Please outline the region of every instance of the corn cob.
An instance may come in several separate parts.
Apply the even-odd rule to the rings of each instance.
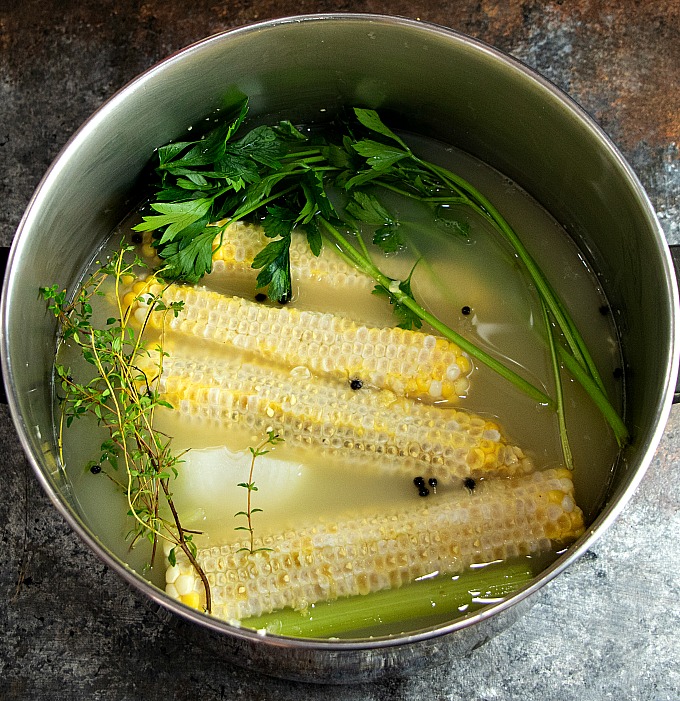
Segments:
[[[424,472],[445,484],[458,482],[468,477],[508,476],[530,472],[533,468],[532,460],[519,448],[508,444],[497,423],[456,408],[441,408],[397,397],[390,391],[352,390],[349,385],[315,377],[303,366],[291,371],[261,364],[241,362],[237,359],[209,359],[203,362],[185,359],[174,353],[163,360],[163,372],[158,384],[159,393],[186,420],[210,421],[220,426],[243,427],[261,435],[270,427],[280,433],[288,445],[308,448],[345,459],[369,461],[373,469],[379,468],[412,478]],[[157,365],[145,369],[149,381],[154,379]]]
[[[454,401],[467,393],[472,365],[468,356],[455,343],[425,333],[394,328],[371,328],[334,314],[268,306],[194,287],[170,285],[164,290],[159,284],[152,284],[147,288],[156,295],[162,293],[164,302],[184,301],[184,307],[177,317],[154,313],[150,322],[157,327],[165,322],[167,328],[184,336],[198,338],[252,353],[266,359],[293,366],[304,365],[314,372],[343,381],[357,380],[369,386],[389,389],[399,395],[424,398],[430,401],[445,400]],[[146,305],[139,299],[137,314],[141,320],[146,314]]]
[[[582,511],[574,503],[571,472],[559,468],[512,479],[481,482],[472,493],[462,489],[429,505],[420,504],[382,515],[352,517],[336,522],[304,525],[295,531],[256,539],[254,547],[271,549],[250,553],[239,549],[249,547],[250,543],[240,542],[198,549],[197,559],[206,574],[211,588],[214,615],[231,622],[285,608],[304,609],[317,602],[399,587],[431,573],[458,574],[471,565],[547,551],[553,542],[564,543],[577,538],[584,530]],[[200,579],[195,575],[187,559],[179,552],[176,564],[166,570],[166,593],[189,605],[201,607],[204,595]]]
[[[375,284],[369,276],[358,270],[341,258],[329,244],[324,245],[319,256],[313,256],[304,234],[294,230],[291,237],[290,254],[291,275],[295,282],[310,280],[322,282],[337,288],[347,286],[370,293]],[[258,272],[252,268],[252,263],[257,253],[263,249],[270,241],[265,235],[262,227],[238,221],[228,226],[221,237],[217,235],[213,244],[213,270],[207,281],[210,285],[210,279],[229,274],[247,275],[254,280]]]

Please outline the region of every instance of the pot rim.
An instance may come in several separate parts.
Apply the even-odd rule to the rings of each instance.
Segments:
[[[671,406],[680,353],[678,288],[668,245],[651,203],[634,171],[605,132],[582,107],[552,82],[516,58],[482,41],[442,25],[393,15],[362,13],[319,13],[278,18],[233,28],[205,37],[171,54],[135,77],[102,104],[72,135],[51,164],[35,190],[20,221],[12,244],[0,302],[0,357],[3,376],[11,379],[13,362],[9,356],[8,335],[8,293],[14,282],[13,261],[20,256],[25,237],[32,227],[45,193],[57,182],[70,153],[75,151],[113,110],[152,77],[188,56],[228,37],[246,35],[297,23],[338,22],[398,25],[418,31],[425,31],[464,45],[514,69],[526,80],[540,87],[574,116],[583,128],[596,138],[602,148],[614,159],[633,190],[638,204],[654,230],[673,312],[670,321],[671,351],[666,370],[666,386],[657,407],[654,432],[640,458],[638,466],[617,498],[604,505],[594,521],[582,536],[532,582],[505,599],[447,624],[424,629],[413,633],[367,639],[331,640],[260,634],[256,631],[235,626],[189,607],[171,598],[108,551],[67,503],[41,468],[21,413],[14,383],[7,382],[7,395],[10,412],[23,448],[41,485],[54,505],[76,533],[101,560],[127,582],[159,605],[184,619],[215,632],[257,643],[312,651],[322,650],[338,652],[391,648],[445,636],[490,618],[529,597],[559,574],[591,547],[611,525],[628,503],[647,470],[664,430]]]

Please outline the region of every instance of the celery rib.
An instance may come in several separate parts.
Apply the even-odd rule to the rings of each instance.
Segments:
[[[373,626],[403,623],[405,631],[409,626],[409,622],[434,616],[438,618],[457,617],[463,613],[475,610],[492,600],[504,598],[532,580],[533,574],[528,566],[504,563],[485,567],[456,576],[437,576],[410,584],[400,588],[382,591],[363,596],[354,596],[314,605],[303,611],[286,609],[241,621],[243,627],[265,631],[271,634],[299,637],[325,638],[350,634]]]

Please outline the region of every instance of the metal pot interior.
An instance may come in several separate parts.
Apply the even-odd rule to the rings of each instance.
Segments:
[[[11,408],[22,442],[47,493],[76,530],[101,557],[150,597],[219,632],[231,629],[202,615],[184,611],[112,558],[80,517],[66,483],[56,469],[50,375],[55,353],[55,327],[38,298],[37,287],[55,280],[69,289],[80,276],[95,251],[135,202],[135,185],[153,150],[243,94],[249,95],[252,115],[285,116],[304,123],[323,122],[343,105],[360,105],[380,109],[393,124],[440,139],[483,159],[518,183],[553,215],[574,238],[596,271],[618,320],[628,377],[626,386],[626,414],[633,436],[611,484],[606,506],[587,534],[542,579],[546,581],[582,552],[623,507],[651,458],[670,408],[670,386],[677,364],[674,313],[677,295],[663,238],[644,192],[627,165],[588,116],[544,80],[497,51],[449,30],[393,17],[338,15],[279,20],[218,35],[184,50],[145,73],[112,98],[79,130],[45,176],[20,225],[10,259],[2,306],[2,359]],[[303,643],[305,655],[317,649],[333,650],[337,665],[349,665],[365,678],[368,663],[373,672],[386,662],[342,663],[342,650],[386,649],[439,635],[475,623],[479,626],[506,604],[456,625],[385,643],[376,641],[353,645]],[[233,636],[252,648],[269,644],[248,634],[231,630]],[[543,582],[513,599],[522,599]]]

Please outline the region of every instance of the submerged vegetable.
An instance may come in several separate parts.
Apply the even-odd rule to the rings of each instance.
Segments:
[[[509,443],[496,422],[460,409],[444,409],[397,397],[388,390],[355,392],[348,385],[312,376],[305,367],[288,369],[226,357],[196,360],[173,353],[163,361],[163,371],[158,378],[157,363],[152,361],[146,380],[175,410],[182,419],[210,427],[217,433],[244,425],[257,434],[273,428],[291,445],[352,461],[369,462],[371,470],[392,472],[409,478],[425,469],[443,483],[451,484],[470,476],[487,477],[516,475],[533,471],[533,462],[520,448]]]
[[[370,294],[375,284],[370,277],[347,262],[330,246],[323,246],[317,256],[311,250],[303,233],[295,230],[291,234],[291,241],[289,250],[291,278],[298,283],[308,284],[310,290],[317,285],[339,288],[351,288],[362,294]],[[221,279],[228,280],[236,276],[248,279],[254,288],[257,272],[253,267],[253,263],[260,251],[270,242],[263,227],[241,221],[236,221],[229,224],[220,235],[216,236],[213,243],[212,268],[208,279],[211,285],[217,285]]]
[[[301,525],[292,532],[254,539],[256,548],[267,548],[252,555],[241,550],[246,544],[239,542],[199,549],[196,558],[207,575],[214,598],[213,615],[231,622],[285,608],[304,609],[314,603],[401,587],[431,573],[455,574],[476,563],[483,563],[547,551],[553,542],[568,543],[580,535],[584,527],[581,510],[575,505],[570,471],[558,468],[511,479],[484,481],[471,493],[464,489],[428,503],[421,501],[415,507],[379,514]],[[201,583],[180,553],[175,565],[168,568],[166,575],[166,593],[194,606],[202,595]]]
[[[535,573],[526,565],[511,565],[494,563],[459,575],[426,577],[400,588],[375,592],[369,596],[352,596],[330,602],[320,602],[301,610],[285,609],[240,621],[241,626],[272,634],[302,637],[334,637],[351,635],[357,637],[368,631],[374,631],[377,627],[399,625],[405,630],[415,629],[447,618],[452,619],[503,599],[530,581]]]
[[[198,287],[149,285],[148,292],[160,296],[168,304],[181,299],[184,307],[174,318],[168,320],[164,328],[170,332],[217,344],[226,352],[236,350],[246,351],[262,358],[292,366],[303,365],[313,372],[337,380],[346,381],[350,378],[361,378],[361,382],[382,389],[389,389],[401,396],[426,398],[430,401],[445,399],[454,400],[466,394],[472,369],[470,359],[458,346],[446,339],[416,331],[397,328],[371,328],[340,315],[266,306],[237,297],[229,297]],[[148,315],[148,306],[139,300],[136,313],[144,320]],[[151,314],[150,323],[160,329],[164,322],[163,315]]]

